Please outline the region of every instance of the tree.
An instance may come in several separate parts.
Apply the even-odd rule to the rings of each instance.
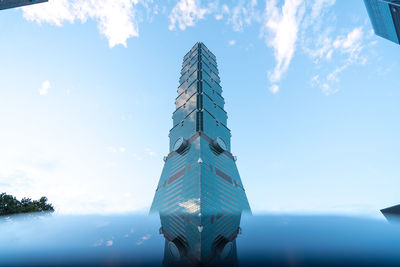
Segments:
[[[33,201],[29,198],[24,198],[20,201],[15,198],[15,197],[11,195],[7,195],[6,193],[0,193],[0,216],[15,214],[25,213],[44,212],[54,212],[54,207],[46,202],[49,200],[45,197],[41,197],[40,200],[33,200]]]

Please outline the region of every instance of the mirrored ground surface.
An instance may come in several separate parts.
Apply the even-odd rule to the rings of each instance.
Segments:
[[[116,266],[125,265],[146,266],[191,265],[236,265],[243,266],[265,264],[273,266],[400,266],[400,226],[395,223],[389,223],[385,221],[351,217],[295,216],[284,215],[264,216],[242,215],[237,235],[226,237],[220,233],[207,233],[212,240],[207,245],[212,245],[207,249],[199,243],[187,242],[176,242],[167,238],[161,226],[164,218],[158,216],[136,215],[125,215],[59,216],[61,215],[36,216],[32,215],[0,218],[0,266],[23,265],[107,265]],[[196,253],[204,253],[208,261],[196,262]],[[233,218],[225,217],[235,223],[239,222]],[[202,231],[207,231],[204,225]]]

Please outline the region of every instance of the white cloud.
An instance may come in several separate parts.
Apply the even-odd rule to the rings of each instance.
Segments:
[[[324,94],[331,95],[339,91],[340,76],[345,70],[354,65],[362,65],[367,63],[367,53],[365,47],[375,45],[367,41],[374,37],[369,32],[365,33],[363,27],[358,26],[348,29],[346,33],[341,27],[338,32],[336,25],[338,20],[337,13],[330,9],[336,2],[335,0],[315,0],[307,2],[308,8],[307,13],[301,26],[301,35],[300,44],[303,51],[314,61],[316,70],[319,74],[316,79],[312,78],[311,85],[319,87]]]
[[[226,4],[220,6],[218,1],[214,2],[209,2],[206,7],[201,5],[201,0],[180,0],[173,8],[169,16],[170,22],[169,29],[174,31],[178,25],[179,30],[184,30],[189,26],[194,26],[198,20],[204,19],[206,14],[215,14],[215,19],[218,20],[226,19],[228,24],[232,25],[234,31],[243,31],[244,27],[251,25],[253,21],[261,21],[261,18],[259,10],[257,0],[246,1],[242,0],[237,1],[236,6],[230,7]]]
[[[327,54],[326,53],[326,58],[328,61],[331,60],[333,52],[333,50],[329,50]]]
[[[51,24],[58,26],[62,26],[65,21],[73,23],[76,17],[74,13],[72,2],[68,0],[49,0],[49,3],[44,3],[40,5],[36,5],[22,8],[24,18],[30,21],[34,21],[38,23],[43,23],[43,22]]]
[[[311,8],[311,20],[314,21],[318,18],[322,16],[321,15],[323,12],[323,10],[335,4],[336,0],[315,0]]]
[[[346,53],[350,55],[351,60],[356,59],[363,48],[361,41],[362,41],[363,35],[363,31],[362,27],[358,27],[356,28],[355,28],[345,36],[340,36],[333,42],[333,46],[335,49],[339,49],[342,53]]]
[[[157,155],[157,153],[153,151],[149,148],[146,148],[145,150],[148,155],[153,157]]]
[[[284,4],[280,9],[277,5],[277,0],[267,0],[264,18],[264,22],[262,27],[261,34],[265,39],[267,45],[273,48],[276,61],[276,65],[274,71],[269,74],[270,82],[278,82],[287,70],[295,53],[296,44],[298,37],[299,25],[304,15],[305,9],[303,0],[285,0]]]
[[[279,86],[275,84],[273,85],[269,88],[269,89],[272,94],[275,94],[279,92]]]
[[[312,77],[311,81],[312,83],[316,83],[319,82],[319,75],[314,75],[316,76]]]
[[[338,67],[328,74],[326,78],[328,82],[338,82],[339,80],[338,75],[349,66],[349,62],[345,62],[344,65]]]
[[[236,44],[236,41],[235,40],[231,40],[227,43],[231,46],[232,46]]]
[[[126,152],[126,148],[124,147],[119,147],[119,148],[112,146],[110,146],[106,148],[109,152],[115,153],[119,152],[122,153]]]
[[[259,21],[260,18],[259,13],[257,7],[257,0],[246,1],[248,5],[244,5],[245,1],[241,0],[240,0],[238,4],[236,6],[229,10],[230,9],[224,9],[224,5],[222,11],[223,13],[227,13],[231,15],[228,20],[228,22],[232,24],[235,31],[243,31],[244,27],[250,25],[252,25],[251,24],[253,20],[258,21]]]
[[[216,20],[221,20],[225,17],[223,16],[230,13],[230,11],[229,7],[225,4],[223,4],[221,9],[216,16],[215,15]]]
[[[334,94],[338,92],[339,90],[337,88],[333,88],[327,83],[322,83],[321,86],[322,91],[325,95],[329,96]]]
[[[141,245],[146,241],[150,239],[152,235],[150,234],[149,234],[142,236],[136,243],[137,245]]]
[[[320,86],[322,91],[327,95],[331,95],[339,91],[336,89],[332,89],[334,83],[340,82],[339,75],[346,69],[355,64],[365,64],[367,60],[366,56],[362,55],[365,46],[364,43],[364,33],[362,27],[356,27],[344,35],[340,35],[335,38],[327,37],[323,37],[325,42],[317,42],[317,46],[320,45],[315,50],[309,49],[307,51],[317,64],[322,60],[330,61],[335,53],[335,61],[340,63],[330,70],[326,76],[326,78],[321,80],[318,75],[318,80],[313,79],[313,84]]]
[[[99,30],[108,40],[110,48],[120,44],[126,47],[126,41],[131,37],[135,37],[139,36],[138,23],[133,6],[137,4],[140,0],[53,0],[49,0],[49,2],[44,4],[26,7],[23,8],[23,15],[25,19],[39,23],[47,23],[58,26],[62,26],[65,22],[74,23],[77,19],[84,23],[89,19],[97,20]]]
[[[339,91],[337,88],[333,88],[328,82],[329,81],[321,81],[320,77],[319,75],[315,75],[315,76],[311,78],[311,84],[312,86],[316,86],[320,87],[323,93],[328,96],[332,95],[338,92]]]
[[[324,35],[324,32],[330,31],[330,27],[326,27],[324,23],[335,18],[331,16],[330,9],[336,2],[335,0],[306,0],[307,7],[307,11],[304,19],[301,26],[302,29],[301,38],[310,40],[314,41],[316,39],[315,37],[319,38]],[[334,19],[333,21],[329,22],[334,23]],[[306,31],[309,31],[307,35]]]
[[[171,12],[169,16],[170,22],[169,29],[172,30],[176,29],[176,23],[180,30],[184,30],[189,26],[194,26],[196,21],[204,18],[205,14],[209,11],[205,8],[202,8],[199,0],[180,0],[174,7]]]
[[[135,159],[139,161],[143,160],[143,158],[137,154],[135,153],[132,154],[132,155]]]
[[[48,94],[49,90],[51,87],[51,85],[49,81],[47,80],[43,82],[41,88],[39,90],[39,94],[42,96],[44,96]]]
[[[328,60],[331,59],[333,51],[332,48],[332,38],[328,36],[327,32],[321,34],[317,35],[317,37],[310,41],[315,47],[309,48],[311,47],[303,47],[303,48],[307,54],[308,53],[316,64],[318,64],[321,60],[326,59]]]
[[[104,242],[104,241],[105,240],[101,239],[97,241],[93,244],[90,246],[97,247],[101,246]]]
[[[312,77],[311,82],[312,86],[316,86],[320,87],[323,93],[328,96],[332,95],[338,92],[339,91],[336,87],[332,87],[329,83],[325,82],[321,82],[320,77],[319,75],[314,75],[316,76]]]

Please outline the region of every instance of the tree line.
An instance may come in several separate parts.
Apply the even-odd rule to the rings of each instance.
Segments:
[[[42,197],[38,200],[33,200],[29,198],[24,198],[20,201],[15,197],[11,195],[7,195],[6,193],[0,193],[0,216],[10,215],[15,214],[29,213],[42,212],[54,212],[54,208],[52,204],[46,202],[48,201],[47,197]]]

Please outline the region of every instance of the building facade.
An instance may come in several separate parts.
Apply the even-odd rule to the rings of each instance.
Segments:
[[[176,109],[173,114],[173,126],[169,134],[169,153],[165,160],[165,164],[156,191],[151,208],[151,212],[159,212],[162,226],[160,230],[166,239],[165,250],[165,263],[176,264],[178,260],[184,263],[208,263],[220,259],[231,260],[235,259],[235,239],[240,230],[239,225],[242,212],[251,210],[236,165],[236,159],[231,152],[231,134],[227,124],[227,114],[224,108],[224,101],[215,55],[202,43],[196,43],[192,49],[185,55],[183,62],[177,97],[175,101]]]
[[[372,25],[374,30],[377,35],[396,43],[400,44],[400,0],[364,0]]]

